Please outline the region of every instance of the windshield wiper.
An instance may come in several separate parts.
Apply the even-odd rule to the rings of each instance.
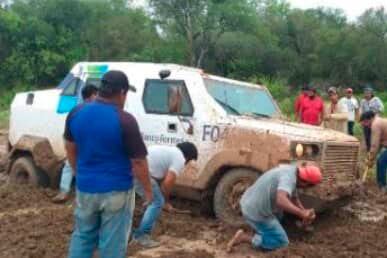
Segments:
[[[228,104],[216,98],[214,98],[218,103],[232,111],[234,113],[236,114],[234,115],[240,115],[239,110],[238,112],[235,108]]]
[[[250,112],[252,113],[248,113],[244,115],[250,115],[251,117],[251,115],[259,117],[270,118],[272,118],[268,115],[254,112]]]

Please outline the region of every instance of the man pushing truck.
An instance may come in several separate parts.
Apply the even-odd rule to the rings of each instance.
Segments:
[[[227,251],[231,252],[234,246],[243,243],[251,243],[254,248],[266,250],[275,250],[287,246],[289,241],[286,233],[279,221],[285,211],[298,217],[302,220],[304,226],[311,224],[316,217],[314,209],[305,209],[298,197],[297,188],[306,189],[318,185],[322,180],[320,168],[306,163],[301,165],[281,165],[268,171],[264,174],[250,187],[246,190],[241,199],[240,203],[243,216],[246,222],[255,232],[255,234],[248,234],[239,229],[235,235],[228,244]]]

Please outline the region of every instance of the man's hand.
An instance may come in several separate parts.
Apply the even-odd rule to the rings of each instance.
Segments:
[[[303,222],[304,225],[310,225],[316,218],[316,214],[314,209],[307,209],[303,210],[302,216],[301,218]]]
[[[152,188],[149,175],[148,164],[146,160],[147,159],[133,159],[132,162],[133,168],[133,172],[135,176],[143,187],[144,191],[145,199],[146,203],[143,205],[147,205],[153,201],[153,195]]]
[[[170,213],[174,212],[175,208],[169,203],[165,203],[164,207],[163,208],[165,211]]]
[[[374,161],[373,155],[370,153],[369,153],[367,158],[366,160],[366,164],[368,168],[373,168],[375,162]]]

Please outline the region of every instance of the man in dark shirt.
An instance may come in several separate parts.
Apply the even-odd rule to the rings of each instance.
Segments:
[[[128,90],[134,90],[134,87],[130,85],[125,74],[119,71],[109,71],[103,76],[97,100],[93,102],[77,106],[67,117],[65,132],[65,143],[68,160],[76,175],[76,194],[75,227],[70,244],[69,257],[74,258],[91,257],[96,246],[99,250],[99,258],[121,258],[126,257],[127,245],[131,229],[134,205],[133,173],[144,188],[146,201],[150,203],[153,199],[146,158],[147,151],[141,136],[136,119],[131,115],[123,111],[125,101]]]

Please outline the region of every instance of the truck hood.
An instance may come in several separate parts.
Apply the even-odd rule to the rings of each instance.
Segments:
[[[248,117],[242,116],[244,117],[234,117],[231,119],[233,124],[237,127],[241,127],[269,133],[270,134],[274,134],[288,138],[290,140],[304,141],[317,142],[324,142],[328,141],[335,142],[358,142],[358,139],[343,133],[329,129],[326,129],[322,127],[312,126],[304,124],[293,123],[278,119],[266,118],[256,118]]]

